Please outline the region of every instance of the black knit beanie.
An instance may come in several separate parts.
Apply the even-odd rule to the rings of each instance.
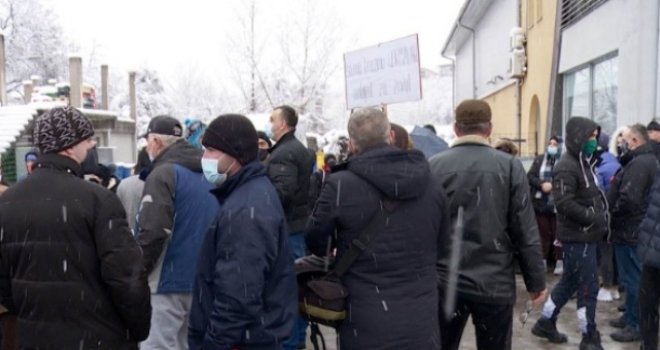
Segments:
[[[88,118],[75,108],[69,106],[54,108],[46,112],[37,118],[34,125],[33,136],[33,141],[42,154],[51,153],[56,153],[76,145],[86,139],[94,135],[94,130],[92,124]]]
[[[202,145],[206,147],[211,147],[221,151],[235,158],[241,165],[245,165],[257,159],[258,147],[258,138],[256,130],[249,119],[242,115],[234,114],[226,114],[218,117],[211,122],[207,128],[202,139]]]

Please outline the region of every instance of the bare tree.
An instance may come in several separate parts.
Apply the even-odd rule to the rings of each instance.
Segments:
[[[321,112],[317,109],[322,102],[322,97],[329,78],[340,68],[340,55],[336,50],[336,41],[339,36],[337,32],[339,27],[337,20],[330,8],[321,8],[322,4],[318,2],[302,1],[299,7],[301,11],[300,16],[293,16],[290,23],[284,24],[280,39],[280,47],[283,58],[283,66],[288,75],[284,81],[286,85],[280,84],[276,87],[280,90],[289,89],[285,93],[286,97],[293,99],[290,103],[295,105],[302,114]]]
[[[61,79],[66,71],[66,54],[62,31],[61,27],[57,23],[57,18],[52,10],[44,6],[37,0],[0,0],[0,29],[4,32],[6,39],[7,69],[8,91],[17,90],[21,87],[21,81],[28,78],[32,75],[38,75],[45,79]]]
[[[208,121],[223,111],[230,110],[229,103],[225,98],[226,92],[220,90],[211,80],[208,75],[195,65],[180,65],[177,69],[178,74],[175,77],[173,82],[168,85],[167,94],[175,109],[174,113],[178,116],[184,118],[192,117],[200,119],[204,121]]]
[[[247,2],[241,2],[242,7],[235,9],[236,17],[239,25],[237,33],[234,29],[226,31],[226,39],[228,46],[233,48],[227,54],[226,59],[231,71],[232,77],[243,98],[245,107],[239,109],[251,113],[257,112],[272,108],[273,102],[267,87],[267,80],[261,66],[261,58],[264,48],[265,36],[260,35],[265,32],[260,25],[260,19],[257,0],[251,0]]]

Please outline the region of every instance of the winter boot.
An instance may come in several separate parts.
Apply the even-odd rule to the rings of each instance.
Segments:
[[[604,350],[601,344],[600,334],[597,330],[583,335],[579,348],[581,350]]]
[[[541,317],[536,323],[532,329],[531,333],[539,337],[544,338],[553,343],[567,343],[567,336],[564,334],[559,332],[556,327],[556,321],[549,319]]]
[[[563,261],[561,260],[557,260],[556,263],[554,271],[553,270],[554,275],[562,275],[563,273]]]

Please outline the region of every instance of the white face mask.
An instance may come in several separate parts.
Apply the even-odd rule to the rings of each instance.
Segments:
[[[234,165],[233,161],[226,171],[222,173],[218,171],[219,160],[210,158],[201,158],[201,164],[204,175],[207,181],[214,185],[219,186],[223,184],[227,179],[229,170]]]

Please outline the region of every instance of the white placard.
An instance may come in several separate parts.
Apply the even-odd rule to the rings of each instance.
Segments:
[[[346,94],[347,109],[395,103],[421,100],[421,87],[418,40],[418,35],[414,34],[406,37],[350,52],[344,54],[344,59]]]

